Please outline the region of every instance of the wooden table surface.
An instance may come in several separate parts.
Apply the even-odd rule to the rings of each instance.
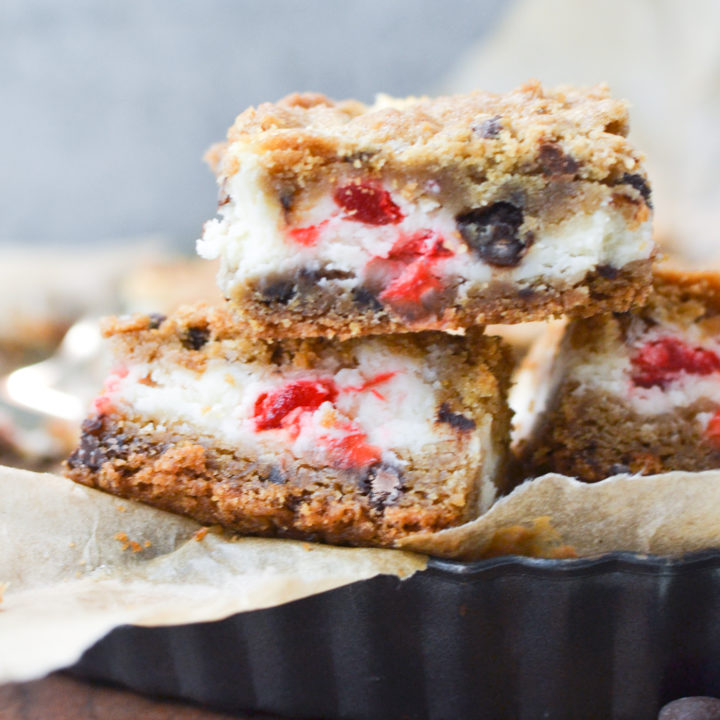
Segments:
[[[275,716],[252,714],[230,714],[212,711],[188,704],[172,701],[145,697],[126,690],[101,685],[62,674],[54,674],[44,679],[27,683],[0,685],[0,719],[5,720],[283,720]]]

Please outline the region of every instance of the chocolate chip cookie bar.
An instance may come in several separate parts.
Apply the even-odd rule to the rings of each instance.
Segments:
[[[227,308],[185,307],[170,317],[139,315],[109,321],[104,332],[115,340],[117,364],[83,426],[81,443],[66,464],[67,475],[78,482],[247,534],[314,539],[340,544],[392,545],[396,539],[418,531],[434,531],[457,525],[477,516],[491,504],[503,482],[510,414],[505,401],[509,370],[508,353],[499,340],[471,331],[466,338],[431,332],[412,335],[366,337],[340,342],[320,338],[278,341],[252,340],[243,335]]]
[[[712,273],[682,272],[666,268],[657,270],[648,306],[626,313],[608,314],[571,323],[562,342],[554,368],[549,401],[523,451],[526,474],[538,475],[551,470],[593,482],[621,472],[649,474],[674,470],[697,471],[720,467],[720,275]]]
[[[650,189],[639,155],[627,141],[628,119],[626,104],[610,97],[606,87],[546,90],[534,82],[502,96],[483,92],[433,99],[380,97],[372,107],[354,101],[334,102],[321,95],[295,95],[242,112],[229,131],[227,141],[208,153],[221,189],[219,219],[207,222],[197,248],[203,257],[220,259],[219,285],[250,329],[262,337],[358,335],[435,329],[452,332],[483,323],[514,323],[567,313],[583,316],[603,311],[624,311],[644,298],[649,287],[652,254]]]

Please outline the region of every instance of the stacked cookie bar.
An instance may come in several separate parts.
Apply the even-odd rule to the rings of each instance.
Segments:
[[[548,384],[548,405],[539,415],[521,452],[527,473],[538,474],[553,470],[594,482],[618,473],[650,474],[675,470],[698,471],[720,467],[720,274],[711,272],[691,272],[664,267],[655,269],[652,292],[646,305],[626,313],[606,314],[569,324],[553,366],[540,382]]]
[[[484,323],[513,323],[565,314],[583,317],[603,311],[626,312],[648,296],[654,247],[651,239],[649,188],[637,153],[627,144],[627,109],[603,88],[546,90],[532,83],[504,96],[481,93],[430,100],[381,98],[371,107],[352,101],[335,103],[320,95],[297,95],[244,112],[209,156],[221,188],[219,219],[208,222],[198,246],[201,256],[220,259],[219,284],[228,301],[224,307],[183,308],[170,317],[142,315],[108,321],[104,330],[116,343],[117,365],[84,425],[81,445],[67,462],[67,472],[74,480],[247,533],[387,546],[414,532],[438,531],[467,522],[485,510],[504,488],[511,423],[506,398],[512,364],[507,346],[482,332]]]

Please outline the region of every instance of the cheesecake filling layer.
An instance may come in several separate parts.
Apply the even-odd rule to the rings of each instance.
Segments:
[[[720,407],[720,339],[703,333],[697,326],[678,327],[661,325],[647,329],[630,328],[623,353],[586,353],[583,361],[572,368],[572,378],[579,383],[574,392],[579,395],[589,389],[618,397],[619,402],[626,403],[638,414],[654,417],[673,412],[679,408],[698,408],[695,421],[708,433],[720,436],[720,419],[716,419],[717,412],[711,409]]]
[[[95,402],[98,413],[118,412],[146,425],[148,433],[174,432],[192,437],[198,435],[212,438],[222,445],[263,458],[284,450],[315,463],[346,469],[367,467],[381,462],[396,466],[403,464],[395,451],[419,452],[439,443],[463,443],[463,451],[480,463],[485,449],[473,420],[439,407],[436,395],[439,384],[431,369],[411,358],[396,356],[371,343],[358,351],[358,366],[351,368],[329,367],[283,372],[261,365],[229,363],[221,359],[209,359],[204,372],[172,365],[141,363],[117,370],[107,381],[104,394]]]
[[[497,282],[515,284],[520,289],[548,286],[563,288],[574,286],[598,268],[616,271],[629,263],[650,258],[653,253],[649,212],[630,226],[621,206],[611,194],[591,212],[577,213],[566,220],[537,231],[520,208],[507,201],[496,202],[472,211],[455,212],[433,196],[433,186],[425,187],[418,199],[409,200],[385,182],[353,179],[338,182],[334,189],[293,213],[290,225],[285,210],[275,194],[263,190],[261,169],[249,158],[241,171],[228,180],[228,202],[220,207],[221,219],[207,223],[197,249],[204,258],[221,258],[220,285],[227,296],[235,296],[246,287],[262,286],[265,278],[297,277],[299,273],[317,273],[319,284],[333,283],[338,289],[368,288],[382,304],[397,307],[426,300],[429,295],[450,292],[461,301],[471,290]]]

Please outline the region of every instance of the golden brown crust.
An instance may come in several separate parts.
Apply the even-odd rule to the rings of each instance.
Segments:
[[[451,451],[435,458],[431,467],[422,462],[410,463],[402,469],[402,490],[397,497],[386,501],[372,493],[367,473],[310,467],[297,460],[279,457],[274,464],[260,463],[256,459],[239,457],[230,450],[182,437],[158,437],[118,447],[117,438],[137,437],[137,429],[123,420],[107,418],[105,430],[97,434],[99,452],[107,455],[98,469],[70,460],[66,473],[74,481],[190,517],[207,524],[216,524],[245,534],[327,541],[337,544],[391,546],[397,538],[418,531],[435,531],[463,523],[473,517],[472,490],[468,480],[472,472]]]
[[[376,172],[433,167],[481,168],[493,176],[542,173],[612,183],[618,182],[623,175],[641,173],[639,155],[627,142],[628,118],[626,103],[611,98],[607,87],[545,89],[537,82],[530,82],[505,95],[481,92],[445,97],[396,99],[380,97],[373,107],[352,100],[336,102],[317,94],[291,95],[274,104],[266,103],[241,113],[229,131],[226,145],[213,148],[210,159],[222,180],[238,171],[243,153],[254,153],[271,175],[291,176],[302,186],[331,162],[344,162]]]
[[[439,313],[414,320],[394,314],[388,307],[359,311],[350,292],[342,293],[332,290],[324,292],[316,288],[313,298],[283,303],[271,303],[259,292],[233,299],[239,320],[252,335],[263,338],[279,338],[313,336],[342,339],[369,334],[410,333],[426,330],[462,333],[473,327],[493,323],[511,324],[564,316],[586,317],[604,312],[624,312],[644,303],[648,294],[651,275],[651,260],[641,260],[629,264],[619,271],[593,272],[578,286],[562,289],[545,287],[517,292],[503,283],[478,288],[477,292],[470,292],[463,304],[450,304]]]

